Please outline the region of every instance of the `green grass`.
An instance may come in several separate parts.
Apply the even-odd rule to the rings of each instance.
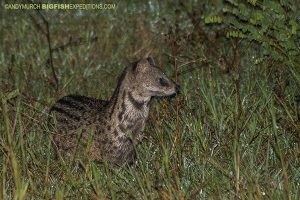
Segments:
[[[77,161],[73,163],[55,158],[55,152],[51,145],[50,136],[46,121],[48,108],[59,98],[67,94],[74,93],[106,99],[112,94],[118,76],[127,63],[141,57],[150,49],[159,64],[171,77],[174,72],[172,53],[172,45],[168,42],[163,43],[161,32],[165,32],[169,26],[173,25],[176,17],[168,3],[153,3],[131,5],[120,2],[117,11],[88,11],[83,13],[84,17],[76,16],[76,10],[65,13],[49,12],[44,13],[49,21],[53,48],[68,43],[69,39],[82,42],[53,53],[54,66],[59,80],[59,90],[55,91],[53,74],[46,60],[49,58],[46,38],[36,26],[29,16],[30,13],[42,27],[42,22],[34,11],[19,12],[15,11],[5,11],[3,22],[3,48],[1,52],[0,85],[1,104],[0,125],[0,199],[193,199],[300,199],[300,134],[299,107],[295,101],[295,96],[299,94],[300,72],[298,68],[290,69],[276,66],[255,65],[253,57],[260,51],[255,44],[249,47],[242,43],[238,50],[245,55],[240,57],[239,67],[226,74],[221,70],[214,56],[210,56],[209,41],[193,38],[195,45],[183,39],[185,30],[192,32],[184,19],[179,33],[182,47],[178,52],[179,80],[182,89],[179,99],[179,127],[176,131],[176,100],[154,100],[145,132],[146,138],[137,149],[138,157],[136,165],[131,167],[112,168],[106,164],[89,161]],[[217,38],[215,43],[218,55],[225,54],[232,43],[225,38]],[[205,15],[212,12],[213,4],[203,10]],[[199,59],[206,61],[185,65],[188,61]],[[166,16],[166,22],[156,21]],[[7,12],[15,13],[12,17],[8,17]],[[183,19],[189,18],[182,12]],[[98,40],[90,40],[97,35]]]

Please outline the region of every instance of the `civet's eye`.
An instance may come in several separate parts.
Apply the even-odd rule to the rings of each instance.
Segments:
[[[168,81],[167,81],[163,78],[159,78],[159,82],[161,86],[165,87],[169,85]]]

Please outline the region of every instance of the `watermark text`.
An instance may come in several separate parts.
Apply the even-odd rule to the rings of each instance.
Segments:
[[[43,10],[78,10],[76,9],[83,10],[93,10],[97,9],[100,10],[107,10],[116,9],[116,4],[114,3],[108,3],[88,4],[56,4],[46,3],[48,4],[40,3],[32,3],[28,4],[17,3],[13,4],[4,4],[4,8],[6,9],[15,10],[32,10],[36,9]]]

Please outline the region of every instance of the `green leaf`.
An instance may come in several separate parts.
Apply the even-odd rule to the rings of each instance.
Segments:
[[[222,23],[222,18],[219,16],[212,16],[208,17],[204,17],[206,18],[204,20],[205,24],[218,23],[218,24]]]
[[[276,12],[278,14],[284,15],[285,13],[285,11],[284,10],[280,4],[280,3],[273,1],[264,1],[264,5],[263,5],[265,9],[270,9],[272,11]]]
[[[227,0],[227,2],[228,2],[235,6],[238,6],[238,3],[234,0]]]
[[[296,34],[298,29],[299,29],[299,24],[295,21],[297,20],[292,19],[289,21],[289,25],[291,25],[291,32],[292,34]]]
[[[254,6],[255,6],[257,1],[255,0],[248,0],[248,4],[249,3]]]

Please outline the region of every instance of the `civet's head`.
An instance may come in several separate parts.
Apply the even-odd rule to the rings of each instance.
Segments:
[[[134,89],[138,95],[146,97],[153,97],[158,96],[156,97],[170,96],[178,93],[179,91],[179,85],[176,84],[172,81],[155,65],[154,60],[150,57],[146,58],[144,58],[139,61],[132,66],[133,76],[131,80],[132,80],[134,85]]]

